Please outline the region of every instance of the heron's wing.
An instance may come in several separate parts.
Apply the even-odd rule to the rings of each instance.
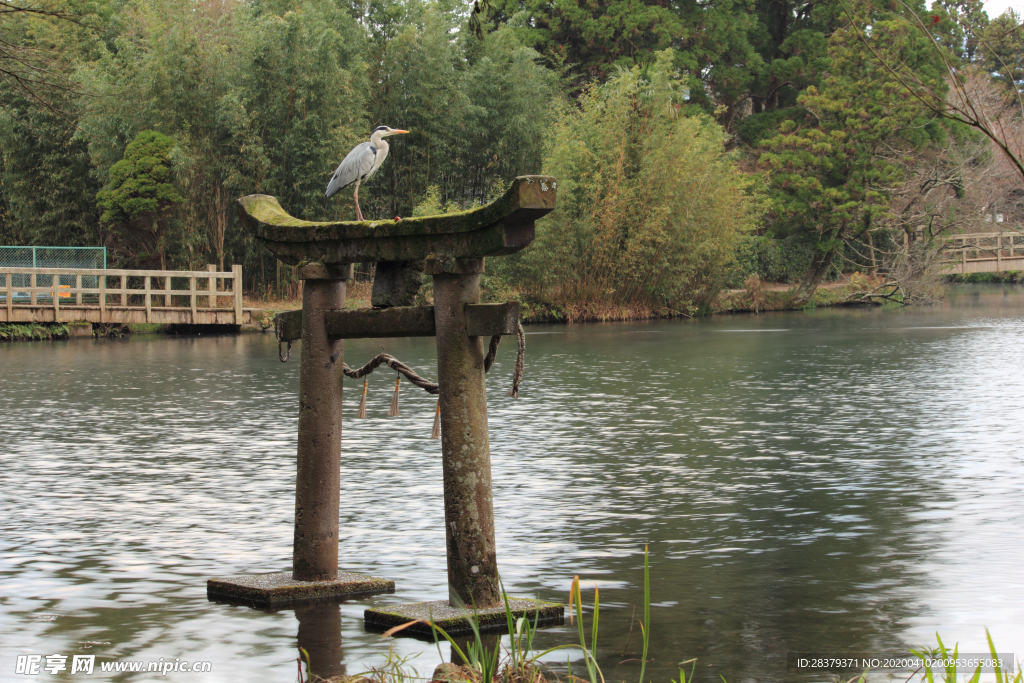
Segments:
[[[325,197],[330,197],[339,190],[366,176],[373,168],[376,152],[376,148],[369,142],[365,142],[356,146],[345,158],[338,167],[332,177],[325,193]]]
[[[377,148],[376,147],[373,163],[370,169],[363,177],[364,180],[372,176],[379,168],[388,155],[389,148],[384,140],[384,144]]]

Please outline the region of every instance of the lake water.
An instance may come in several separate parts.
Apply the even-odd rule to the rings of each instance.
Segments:
[[[645,545],[651,548],[651,681],[678,679],[678,662],[696,657],[699,680],[757,681],[824,680],[786,672],[786,652],[898,652],[934,641],[935,631],[965,651],[983,651],[985,626],[1003,651],[1024,654],[1024,289],[974,286],[957,289],[943,306],[899,309],[839,309],[647,323],[528,327],[525,379],[518,402],[507,397],[515,344],[503,343],[488,381],[499,568],[510,594],[565,601],[573,574],[580,576],[588,603],[600,586],[599,660],[608,681],[637,681]],[[391,642],[363,629],[364,607],[446,598],[440,445],[429,439],[435,399],[403,383],[400,418],[386,417],[394,379],[389,371],[370,376],[369,419],[355,421],[359,382],[347,384],[342,462],[341,568],[396,580],[398,592],[316,610],[267,612],[206,602],[207,577],[287,570],[290,566],[299,363],[280,364],[272,335],[174,337],[0,344],[0,680],[31,680],[14,674],[18,654],[95,654],[98,660],[210,661],[211,674],[95,674],[90,680],[294,681],[297,636],[324,675],[354,674],[382,664],[390,646],[423,676],[441,660],[433,645],[403,638]],[[382,347],[427,376],[436,376],[433,339],[348,342],[345,360],[362,364]],[[537,641],[543,647],[574,641],[574,626],[546,629]],[[38,680],[86,680],[67,671]]]

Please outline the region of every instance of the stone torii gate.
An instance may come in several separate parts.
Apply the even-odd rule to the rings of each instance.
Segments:
[[[527,246],[535,236],[534,221],[555,208],[556,181],[548,176],[518,176],[502,197],[485,206],[459,214],[384,221],[342,222],[306,222],[288,215],[273,196],[253,195],[238,199],[239,214],[245,226],[284,263],[295,266],[304,282],[302,310],[280,315],[277,327],[280,341],[302,340],[293,572],[210,579],[207,596],[263,606],[394,590],[394,582],[338,571],[342,375],[344,339],[372,337],[436,336],[449,593],[450,600],[366,611],[366,624],[384,628],[423,618],[457,632],[465,622],[466,608],[477,609],[481,626],[505,624],[496,560],[484,364],[482,336],[516,334],[519,316],[518,303],[480,305],[480,280],[485,257],[511,254]],[[352,278],[352,263],[377,262],[372,300],[375,308],[345,311],[346,280]],[[515,599],[512,606],[515,613],[555,620],[563,615],[562,604]],[[433,276],[434,306],[410,306],[425,271]],[[407,629],[430,634],[426,625]]]

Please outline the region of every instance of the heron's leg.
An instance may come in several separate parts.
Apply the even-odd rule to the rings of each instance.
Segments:
[[[358,196],[358,191],[361,179],[357,179],[355,185],[354,196],[357,218],[358,221],[364,221],[359,205]]]

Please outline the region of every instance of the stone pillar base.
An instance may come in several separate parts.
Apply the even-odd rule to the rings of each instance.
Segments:
[[[451,636],[473,633],[469,619],[475,617],[480,632],[508,632],[508,622],[505,605],[477,610],[452,607],[447,600],[437,601],[398,605],[367,609],[364,613],[364,623],[367,630],[382,632],[394,627],[416,620],[421,621],[394,634],[433,639],[433,630],[426,622],[431,621]],[[508,598],[514,623],[519,617],[526,617],[532,625],[536,618],[538,625],[557,625],[564,621],[564,604],[528,599]]]
[[[331,601],[353,596],[362,596],[380,593],[394,593],[395,582],[360,574],[339,572],[337,579],[325,581],[304,581],[294,580],[290,571],[277,573],[244,575],[225,578],[209,579],[207,583],[208,600],[236,604],[243,604],[258,608],[283,607],[297,603],[313,601]]]

